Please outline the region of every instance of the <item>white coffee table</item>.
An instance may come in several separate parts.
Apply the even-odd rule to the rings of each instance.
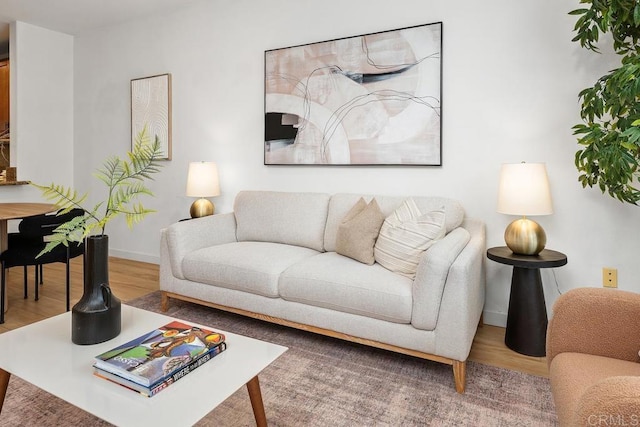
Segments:
[[[266,418],[257,375],[287,350],[288,348],[220,330],[213,325],[198,325],[223,332],[226,336],[227,350],[218,355],[195,371],[153,397],[148,398],[93,375],[93,359],[97,355],[167,323],[175,318],[123,305],[122,310],[122,333],[117,337],[104,343],[86,346],[75,345],[71,341],[71,312],[65,313],[0,335],[0,416],[10,376],[14,375],[106,421],[119,426],[161,425],[182,426],[191,426],[243,386],[247,386],[257,426],[266,426]],[[175,408],[189,408],[185,412]]]

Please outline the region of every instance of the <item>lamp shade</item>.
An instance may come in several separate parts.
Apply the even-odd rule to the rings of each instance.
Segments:
[[[191,162],[189,165],[186,192],[186,196],[191,197],[212,197],[220,195],[218,172],[216,163],[212,162],[205,162]]]
[[[501,168],[499,186],[497,211],[504,214],[528,216],[539,215],[548,215],[553,213],[552,202],[549,186],[549,182],[545,164],[541,163],[523,163],[513,164],[503,164]]]

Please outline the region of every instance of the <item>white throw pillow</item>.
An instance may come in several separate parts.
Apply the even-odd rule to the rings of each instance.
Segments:
[[[384,221],[374,248],[374,260],[389,270],[413,279],[421,256],[434,242],[445,236],[445,216],[444,207],[427,213],[422,214],[414,200],[409,198]]]

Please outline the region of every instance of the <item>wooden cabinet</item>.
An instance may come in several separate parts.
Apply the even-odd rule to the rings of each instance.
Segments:
[[[9,101],[10,79],[9,72],[10,74],[9,60],[0,61],[0,130],[7,128],[9,124]]]
[[[0,170],[3,170],[10,165],[9,160],[9,132],[10,110],[9,98],[10,92],[10,73],[9,60],[2,60],[0,63]]]

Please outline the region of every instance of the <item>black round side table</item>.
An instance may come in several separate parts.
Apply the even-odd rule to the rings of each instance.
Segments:
[[[491,248],[487,250],[487,257],[499,263],[513,266],[505,341],[507,347],[519,353],[531,356],[541,357],[546,355],[546,333],[548,322],[546,307],[540,272],[540,268],[550,268],[559,267],[567,264],[567,258],[565,254],[556,251],[544,249],[537,255],[515,255],[507,246]]]

